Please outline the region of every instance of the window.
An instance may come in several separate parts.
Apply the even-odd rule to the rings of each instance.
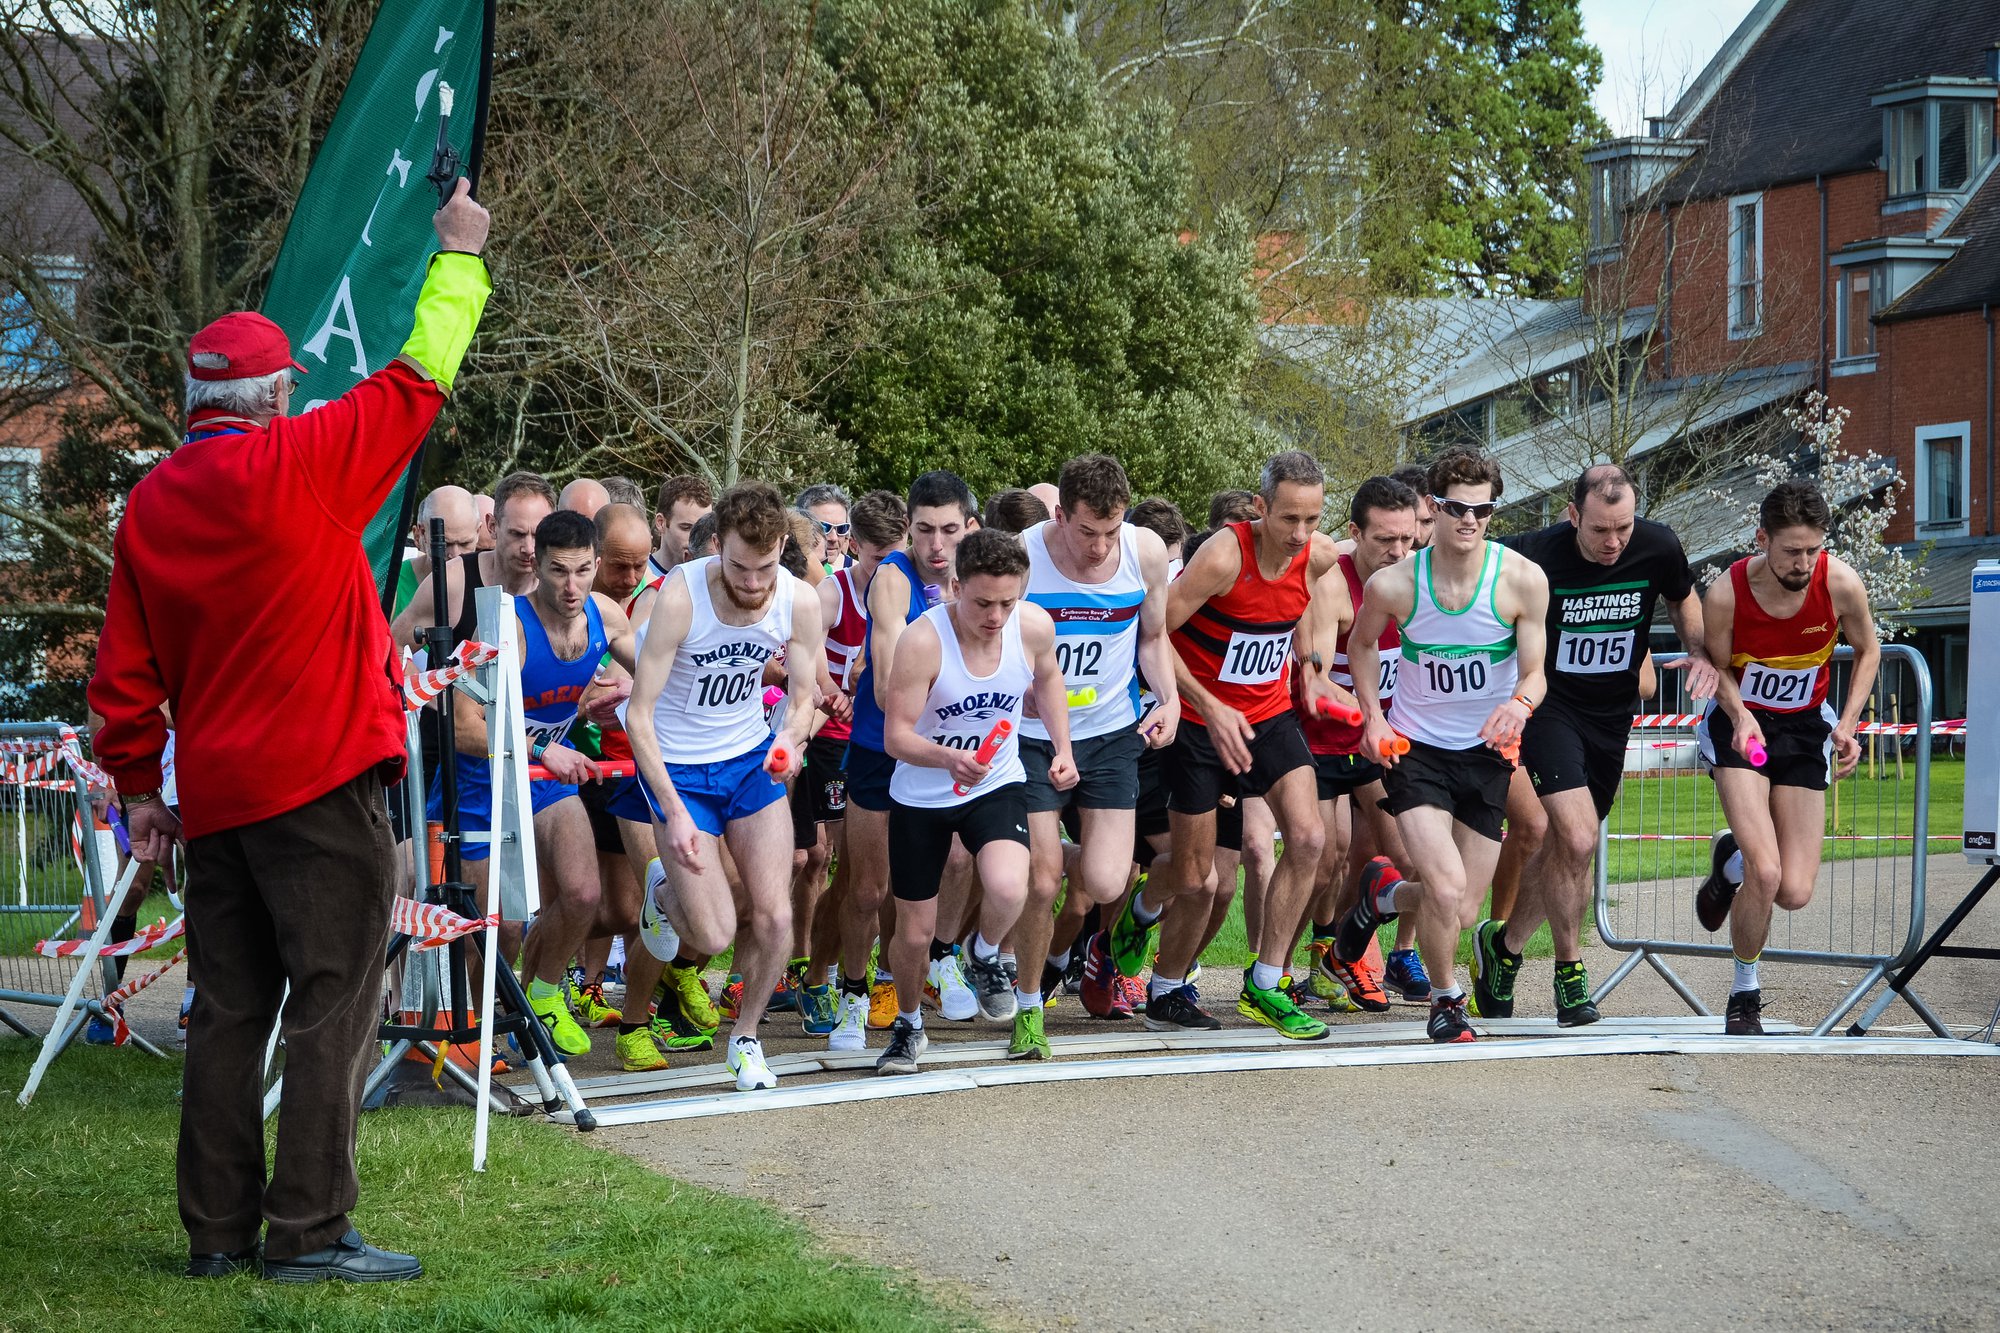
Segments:
[[[0,450],[0,500],[22,508],[33,509],[38,501],[37,471],[40,459],[38,451],[31,449],[9,448]],[[30,553],[24,526],[12,518],[0,513],[0,560],[19,560],[27,558]]]
[[[1417,440],[1429,448],[1442,449],[1457,446],[1483,448],[1487,441],[1487,399],[1481,399],[1428,418],[1417,426],[1414,432]]]
[[[1590,247],[1595,250],[1617,249],[1622,243],[1623,216],[1629,197],[1629,167],[1621,159],[1596,163],[1592,167],[1592,186],[1590,210]]]
[[[1873,316],[1880,307],[1881,279],[1877,264],[1842,268],[1838,282],[1839,291],[1836,305],[1835,358],[1840,359],[1870,357],[1875,353]]]
[[[1494,440],[1505,440],[1570,411],[1574,392],[1572,371],[1567,367],[1536,376],[1502,391],[1495,399]]]
[[[1924,85],[1913,85],[1891,97],[1898,98],[1884,108],[1884,157],[1890,198],[1963,191],[1993,156],[1993,103],[1990,91],[1968,96],[1963,88],[1942,89],[1957,95],[1921,97]]]
[[[1916,432],[1915,521],[1919,537],[1962,535],[1968,530],[1967,502],[1969,487],[1968,467],[1970,423],[1963,421],[1951,424],[1920,427]]]
[[[59,379],[65,372],[55,346],[37,316],[25,292],[8,289],[0,298],[0,382],[20,384],[48,383]],[[40,275],[54,298],[66,311],[74,313],[81,268],[67,259],[45,259],[40,262]]]
[[[1734,197],[1729,202],[1729,338],[1736,339],[1756,336],[1761,330],[1762,264],[1762,198],[1761,194]]]

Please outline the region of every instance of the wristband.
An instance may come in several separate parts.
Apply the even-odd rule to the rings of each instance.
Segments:
[[[1513,697],[1513,701],[1519,703],[1526,709],[1530,716],[1534,715],[1536,705],[1523,694],[1518,694]]]

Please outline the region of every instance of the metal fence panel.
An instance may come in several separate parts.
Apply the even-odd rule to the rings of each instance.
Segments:
[[[88,937],[106,903],[107,871],[117,863],[116,845],[108,829],[99,830],[92,813],[86,777],[63,758],[65,745],[74,745],[79,755],[87,744],[76,730],[56,723],[0,724],[0,844],[0,1002],[58,1006],[80,962],[75,958],[45,958],[34,951],[41,940],[73,941]],[[116,985],[114,964],[107,958],[92,967],[91,993],[99,998]]]
[[[1925,659],[1907,644],[1883,645],[1880,671],[1862,715],[1863,758],[1856,773],[1830,787],[1821,880],[1807,911],[1775,913],[1763,960],[1863,968],[1865,979],[1818,1029],[1827,1032],[1886,972],[1912,957],[1922,942],[1933,714],[1931,680]],[[1601,829],[1595,893],[1595,923],[1604,944],[1632,954],[1597,990],[1601,999],[1643,961],[1654,967],[1697,1012],[1708,1012],[1662,959],[1668,956],[1731,957],[1728,932],[1707,933],[1694,917],[1695,891],[1709,872],[1710,836],[1724,825],[1714,786],[1699,758],[1692,718],[1702,709],[1686,697],[1684,673],[1666,669],[1658,712],[1643,715],[1628,745],[1625,779],[1617,802]],[[1853,651],[1845,646],[1836,650],[1829,703],[1845,699]]]

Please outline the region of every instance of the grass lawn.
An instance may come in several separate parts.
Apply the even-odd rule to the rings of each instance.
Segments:
[[[0,1038],[0,1237],[0,1330],[45,1333],[67,1330],[532,1330],[536,1333],[690,1330],[933,1330],[977,1327],[970,1315],[944,1308],[905,1277],[850,1261],[821,1248],[803,1227],[766,1206],[677,1183],[544,1122],[495,1119],[487,1173],[470,1173],[471,1111],[405,1108],[361,1118],[359,1225],[370,1241],[419,1254],[429,1273],[414,1283],[280,1287],[246,1276],[196,1282],[179,1276],[187,1248],[175,1204],[174,1160],[181,1064],[108,1048],[73,1048],[56,1064],[29,1109],[12,1104],[35,1051],[24,1039]]]

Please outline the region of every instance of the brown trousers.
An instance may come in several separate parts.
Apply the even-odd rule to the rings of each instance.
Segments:
[[[359,1189],[354,1150],[361,1089],[381,1012],[381,987],[398,866],[381,781],[372,769],[293,811],[254,824],[189,840],[186,908],[190,979],[196,991],[189,1022],[177,1170],[181,1218],[194,1253],[239,1251],[254,1245],[263,1222],[267,1258],[286,1259],[316,1250],[346,1233]],[[283,1002],[284,1065],[275,1164],[266,1184],[261,1063],[287,981],[292,989]]]

